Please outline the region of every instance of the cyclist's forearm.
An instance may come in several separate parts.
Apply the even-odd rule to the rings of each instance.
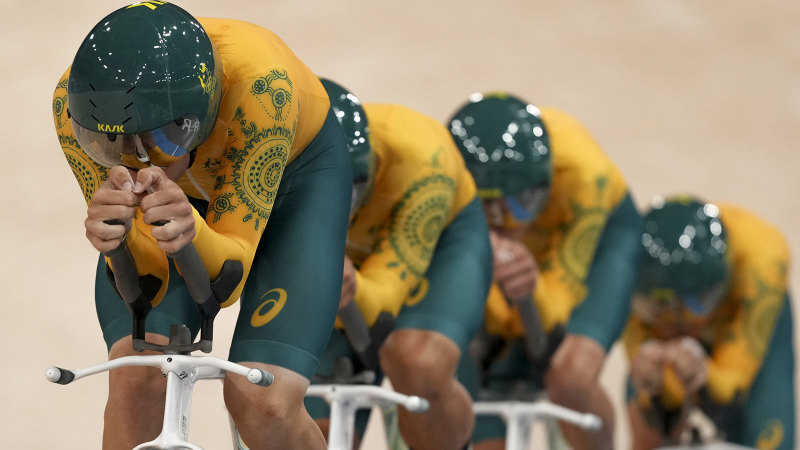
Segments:
[[[381,312],[390,312],[394,317],[398,314],[406,298],[403,294],[407,289],[404,284],[392,274],[377,270],[365,271],[356,271],[356,291],[354,300],[363,314],[367,324],[371,326]]]

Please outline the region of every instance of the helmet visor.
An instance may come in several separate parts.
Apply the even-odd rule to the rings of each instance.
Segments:
[[[544,208],[549,195],[549,185],[526,189],[517,194],[504,196],[508,212],[516,222],[529,223],[535,220]]]
[[[549,184],[526,189],[518,194],[510,195],[504,195],[496,197],[483,198],[484,211],[490,226],[511,229],[525,228],[537,218],[543,210],[549,197]]]
[[[697,316],[705,317],[717,308],[724,298],[727,290],[727,280],[719,282],[697,294],[685,294],[681,296],[683,305],[692,313]]]
[[[641,318],[655,321],[668,311],[683,311],[697,318],[704,318],[710,315],[724,300],[727,289],[727,281],[721,281],[698,293],[679,293],[670,288],[653,289],[646,293],[640,292],[637,297],[641,305],[634,309]]]
[[[194,115],[185,115],[159,128],[144,132],[129,134],[118,134],[90,130],[81,126],[73,119],[72,126],[79,144],[82,148],[95,162],[106,167],[121,165],[134,169],[139,169],[151,166],[166,167],[180,159],[193,149],[200,133],[200,122]]]

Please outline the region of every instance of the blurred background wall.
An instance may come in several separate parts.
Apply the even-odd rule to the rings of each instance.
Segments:
[[[472,91],[507,90],[538,104],[563,108],[582,121],[626,176],[640,207],[656,194],[690,192],[714,201],[734,202],[751,209],[783,230],[795,255],[800,255],[799,151],[796,138],[800,114],[800,3],[778,0],[711,2],[680,0],[587,2],[407,0],[403,2],[184,0],[177,3],[196,15],[243,19],[267,27],[279,35],[317,73],[341,82],[365,101],[400,103],[443,121]],[[0,375],[0,445],[4,448],[99,448],[107,380],[102,375],[65,387],[49,384],[43,372],[51,364],[77,368],[104,360],[106,353],[93,310],[93,278],[96,254],[84,237],[85,204],[55,137],[51,112],[52,90],[89,29],[107,13],[128,3],[113,0],[1,0],[0,5],[0,107],[4,170],[0,185],[4,194],[0,225],[0,278],[4,290],[0,345],[5,360]],[[227,448],[226,421],[218,382],[197,386],[191,437],[208,449]],[[626,366],[617,347],[608,362],[602,381],[620,403]],[[225,357],[236,310],[235,306],[219,316],[215,354]],[[624,415],[618,418],[618,448],[626,448],[629,442]],[[791,267],[792,294],[796,297],[800,267]],[[382,448],[374,439],[368,448]]]

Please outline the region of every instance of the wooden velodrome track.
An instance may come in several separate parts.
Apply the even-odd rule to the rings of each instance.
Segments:
[[[746,206],[783,229],[796,256],[800,254],[800,188],[797,132],[800,114],[800,3],[773,1],[698,2],[685,0],[590,2],[408,0],[403,2],[311,1],[183,0],[180,4],[196,15],[244,19],[274,30],[316,72],[343,83],[367,102],[398,102],[443,121],[473,91],[508,90],[541,105],[559,106],[582,120],[626,176],[641,207],[655,194],[687,192]],[[5,207],[0,219],[0,273],[3,289],[0,347],[4,359],[0,376],[0,449],[99,448],[107,378],[98,375],[65,388],[47,383],[43,370],[53,363],[77,369],[105,359],[105,350],[94,313],[92,282],[96,253],[83,237],[84,201],[56,141],[50,109],[52,89],[88,30],[108,12],[126,3],[115,0],[3,0],[0,8],[2,44],[0,77],[4,175],[1,179]],[[219,382],[197,385],[191,433],[192,439],[209,449],[229,448]],[[617,348],[608,363],[602,379],[619,406],[626,367]],[[219,319],[215,354],[225,356],[237,307],[224,311]],[[618,448],[628,448],[624,416],[618,417]],[[364,448],[383,448],[373,427]],[[796,299],[800,265],[791,267],[792,292]]]

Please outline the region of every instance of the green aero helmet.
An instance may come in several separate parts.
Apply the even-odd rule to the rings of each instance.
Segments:
[[[518,222],[530,222],[538,216],[547,201],[552,174],[551,152],[549,138],[538,108],[504,92],[489,94],[473,94],[467,103],[456,111],[448,123],[451,134],[477,184],[479,196],[484,200],[504,199],[508,210]]]
[[[645,230],[642,236],[642,244],[645,250],[636,290],[649,301],[678,302],[692,313],[703,318],[717,307],[724,297],[728,287],[730,267],[726,229],[719,217],[719,209],[716,205],[685,196],[665,200],[657,196],[653,201],[651,209],[644,216]]]
[[[351,204],[351,216],[366,202],[369,197],[369,192],[374,176],[374,155],[371,149],[369,138],[369,132],[366,115],[359,99],[349,91],[340,85],[328,79],[320,78],[320,79],[329,96],[334,113],[341,126],[345,136],[352,166],[353,176],[353,190]]]
[[[102,19],[90,32],[79,47],[70,70],[68,89],[69,114],[78,142],[87,154],[100,164],[108,167],[121,164],[134,168],[156,165],[166,166],[195,149],[208,138],[214,127],[220,104],[222,67],[212,43],[202,26],[192,15],[175,5],[161,1],[148,1],[120,8]]]

